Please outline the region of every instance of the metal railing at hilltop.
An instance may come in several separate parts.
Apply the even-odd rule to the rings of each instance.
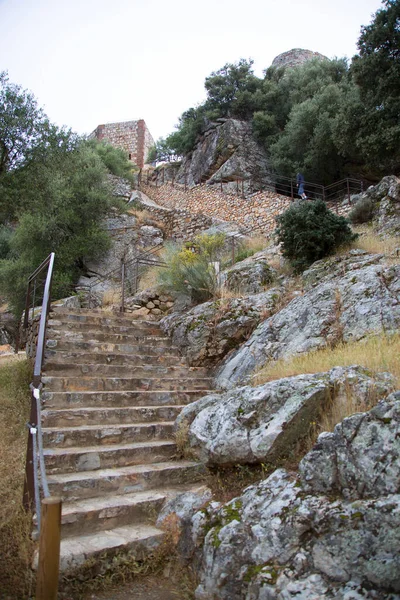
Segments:
[[[239,177],[234,179],[220,177],[219,181],[207,183],[207,187],[216,189],[222,193],[247,198],[266,191],[289,197],[293,200],[299,199],[297,184],[295,179],[270,173],[267,174],[274,183],[266,183],[266,177],[251,177],[246,179]],[[364,181],[352,178],[345,178],[326,186],[310,181],[303,183],[308,199],[321,199],[328,203],[337,204],[346,199],[350,202],[351,196],[360,193],[364,190]],[[144,178],[141,171],[138,178],[139,190],[143,183],[157,188],[167,183],[174,187],[178,187],[185,191],[203,185],[201,175],[197,184],[189,186],[186,173],[183,182],[176,182],[176,177],[174,171],[171,178],[166,177],[166,167],[152,172],[147,171]]]

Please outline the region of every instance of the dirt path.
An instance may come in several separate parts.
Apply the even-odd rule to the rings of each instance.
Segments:
[[[108,589],[107,591],[88,594],[84,600],[188,600],[193,597],[189,592],[184,590],[178,585],[169,579],[161,575],[158,576],[154,575],[145,578],[141,578],[126,585]]]

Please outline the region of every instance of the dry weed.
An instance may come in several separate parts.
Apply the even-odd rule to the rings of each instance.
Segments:
[[[400,385],[400,363],[398,359],[400,352],[400,334],[395,334],[391,336],[382,334],[377,336],[373,336],[357,342],[340,343],[333,348],[327,347],[310,353],[297,355],[285,360],[283,359],[266,365],[255,374],[253,378],[254,386],[273,380],[306,373],[315,373],[328,371],[335,366],[349,366],[357,364],[361,365],[375,373],[385,371],[392,373]]]
[[[354,231],[359,234],[359,238],[352,244],[353,248],[361,249],[369,253],[383,254],[388,257],[393,256],[393,254],[397,255],[397,252],[400,246],[400,241],[398,237],[390,236],[383,237],[374,232],[370,227],[364,225],[362,226],[354,227]]]
[[[195,454],[193,450],[190,446],[189,439],[189,424],[186,422],[181,422],[177,428],[174,434],[175,442],[177,449],[177,457],[182,458],[187,460],[191,460],[195,459]]]
[[[141,291],[158,286],[159,277],[159,273],[164,268],[155,266],[147,269],[144,274],[139,277],[138,287],[139,291]]]

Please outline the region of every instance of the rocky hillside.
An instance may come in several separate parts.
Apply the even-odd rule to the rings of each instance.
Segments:
[[[281,272],[274,247],[269,248],[236,265],[223,275],[228,289],[241,284],[240,296],[209,302],[164,317],[161,324],[194,365],[219,364],[216,381],[222,391],[204,397],[184,408],[175,425],[180,437],[186,439],[187,448],[211,468],[221,470],[237,465],[262,465],[268,476],[226,503],[212,497],[209,491],[199,495],[184,494],[165,506],[158,522],[166,528],[179,523],[178,549],[183,562],[194,565],[200,579],[195,596],[198,600],[342,599],[400,599],[399,568],[400,457],[400,401],[397,370],[390,372],[388,365],[397,361],[381,361],[380,368],[367,368],[368,357],[357,365],[337,364],[328,370],[269,379],[256,385],[255,372],[260,366],[323,349],[327,352],[369,339],[397,341],[400,328],[400,263],[396,246],[399,225],[400,179],[389,176],[358,199],[373,203],[371,230],[375,230],[385,250],[379,253],[357,248],[314,263],[295,284],[288,275]],[[307,448],[307,442],[316,430],[321,432],[315,445]],[[367,243],[369,233],[365,229],[359,244]],[[323,432],[330,418],[330,431]],[[334,421],[333,412],[342,415]]]

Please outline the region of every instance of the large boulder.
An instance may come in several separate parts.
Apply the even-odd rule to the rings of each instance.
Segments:
[[[231,388],[241,383],[246,383],[254,369],[268,362],[317,349],[334,345],[339,341],[357,341],[371,334],[396,332],[400,326],[400,264],[386,265],[380,256],[357,252],[348,254],[339,259],[332,272],[332,259],[320,260],[313,274],[307,274],[309,283],[304,294],[295,298],[280,311],[267,319],[257,327],[247,342],[227,358],[218,373],[217,386],[223,388]]]
[[[231,350],[245,341],[260,322],[273,312],[274,308],[282,293],[281,288],[272,288],[265,292],[254,294],[241,298],[236,298],[217,300],[204,303],[193,308],[184,313],[175,312],[167,316],[160,321],[161,328],[171,337],[174,345],[178,346],[187,357],[191,366],[214,365],[216,360],[220,360]]]
[[[374,186],[370,186],[365,192],[353,196],[352,203],[365,202],[369,201],[372,205],[373,209],[373,222],[375,230],[382,235],[400,235],[400,178],[393,175],[382,178],[380,183]]]
[[[305,495],[297,479],[283,470],[277,470],[268,479],[246,489],[241,496],[222,506],[208,509],[208,520],[202,525],[205,534],[199,585],[195,593],[198,600],[288,600],[294,596],[306,599],[345,598],[345,593],[358,588],[362,594],[359,598],[373,598],[381,600],[400,597],[390,592],[400,592],[398,546],[400,542],[400,495],[394,494],[375,500],[361,500],[355,503]],[[367,594],[372,587],[373,595]],[[346,598],[357,598],[349,594]]]
[[[177,419],[176,427],[188,432],[188,442],[200,460],[211,465],[224,465],[272,462],[281,455],[287,455],[298,441],[308,435],[312,423],[317,421],[332,402],[345,404],[350,394],[360,406],[366,406],[373,393],[383,397],[387,396],[394,388],[394,378],[387,374],[373,376],[361,367],[337,367],[328,372],[284,378],[255,387],[248,386],[228,391],[222,394],[211,394],[185,407]],[[336,444],[336,437],[333,437],[329,449]],[[382,468],[387,464],[383,461]]]
[[[254,294],[264,291],[265,287],[271,284],[276,274],[275,270],[270,267],[265,252],[261,251],[248,258],[237,263],[223,272],[222,275],[225,287],[229,290],[236,291],[245,294]]]
[[[305,600],[345,599],[396,600],[400,598],[400,560],[398,549],[400,542],[400,491],[399,450],[400,402],[397,393],[368,412],[357,416],[358,422],[347,419],[336,428],[339,444],[337,455],[333,454],[330,447],[323,451],[324,437],[303,460],[300,479],[280,468],[265,480],[246,489],[242,495],[223,505],[212,503],[193,516],[191,533],[194,547],[203,547],[199,571],[200,583],[195,593],[198,600],[288,600],[293,597]],[[336,471],[335,463],[347,442],[347,457],[351,463],[347,473],[342,469],[343,478],[340,486],[326,488],[326,475]],[[356,460],[361,467],[360,482],[355,481],[356,474],[351,472]],[[332,496],[320,495],[322,488],[330,492]],[[340,497],[345,490],[352,491],[348,497]],[[321,489],[317,485],[318,480],[325,482]],[[372,476],[368,482],[368,470]]]
[[[208,130],[202,135],[193,152],[182,160],[182,164],[176,176],[176,181],[191,186],[205,181],[211,185],[220,183],[221,179],[225,182],[234,181],[232,190],[236,190],[236,180],[241,179],[252,179],[255,186],[270,184],[271,180],[269,161],[264,149],[253,139],[251,123],[232,119],[219,119],[214,123],[210,124]]]
[[[340,494],[352,500],[368,498],[372,498],[400,492],[400,391],[388,397],[386,402],[381,402],[368,413],[355,414],[336,426],[334,432],[321,434],[315,447],[300,463],[299,469],[304,489],[309,493]]]
[[[292,68],[297,66],[301,66],[307,62],[314,59],[325,60],[329,60],[327,57],[317,52],[312,51],[305,49],[297,48],[293,49],[280,54],[273,59],[271,67],[282,68]]]

